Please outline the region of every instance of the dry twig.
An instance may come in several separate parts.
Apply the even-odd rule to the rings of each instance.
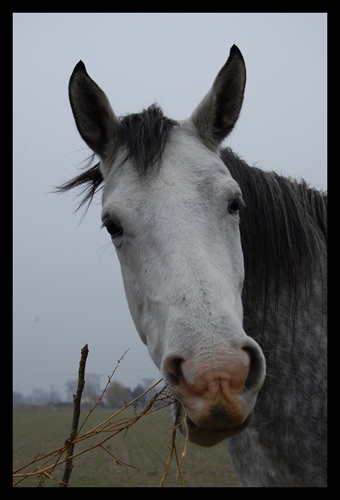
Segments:
[[[88,431],[81,433],[85,423],[101,400],[115,371],[111,375],[106,386],[96,404],[92,407],[79,428],[80,406],[81,397],[85,382],[85,365],[89,347],[85,345],[81,352],[77,393],[74,397],[74,410],[70,437],[65,441],[64,446],[46,454],[38,454],[28,463],[13,471],[13,478],[16,486],[26,478],[34,476],[40,478],[39,485],[41,486],[45,479],[51,479],[58,482],[63,487],[67,487],[73,465],[73,460],[81,455],[94,449],[100,447],[116,460],[117,464],[134,467],[125,463],[115,456],[104,447],[105,443],[121,432],[127,432],[130,427],[145,416],[160,410],[174,403],[173,396],[164,387],[153,396],[141,411],[137,413],[136,406],[138,401],[162,382],[162,378],[137,397],[118,410],[109,417]],[[186,453],[187,439],[180,460],[178,456],[176,446],[176,430],[182,423],[176,422],[173,428],[172,433],[170,454],[166,468],[159,486],[163,486],[174,454],[176,458],[176,462],[181,484],[183,485],[180,467]],[[75,445],[81,442],[88,442],[92,438],[106,436],[94,444],[89,444],[86,449],[75,453]],[[53,474],[56,468],[66,464],[62,480],[57,479]],[[135,408],[133,416],[116,419],[129,407]],[[30,472],[22,472],[29,467]]]
[[[69,480],[73,467],[73,461],[72,457],[74,450],[74,441],[77,436],[79,420],[81,411],[81,400],[82,394],[85,384],[85,372],[86,362],[88,354],[88,343],[81,349],[81,357],[79,365],[78,376],[78,384],[76,394],[73,396],[74,408],[70,437],[65,441],[66,454],[67,458],[66,462],[63,476],[62,481],[60,485],[62,487],[68,487]]]

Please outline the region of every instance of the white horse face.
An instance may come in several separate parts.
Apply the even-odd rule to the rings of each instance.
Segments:
[[[179,129],[174,130],[163,154],[161,164],[153,166],[153,170],[142,183],[134,165],[127,160],[120,169],[121,156],[118,152],[111,167],[103,166],[104,181],[102,219],[112,238],[120,262],[127,300],[137,330],[169,388],[183,404],[197,434],[199,428],[206,431],[199,433],[198,441],[207,444],[233,433],[243,425],[253,408],[261,379],[250,390],[245,391],[246,382],[250,375],[251,358],[255,366],[261,363],[257,345],[243,332],[241,295],[244,276],[243,258],[239,230],[239,205],[243,202],[240,189],[219,157],[208,149],[188,130],[190,123],[184,122]],[[227,430],[225,419],[217,423],[210,414],[225,406],[229,408]]]
[[[120,163],[119,153],[110,169],[103,168],[105,179],[102,204],[102,221],[110,233],[114,224],[112,239],[120,262],[128,302],[135,325],[155,364],[166,373],[167,359],[196,357],[205,350],[218,347],[221,339],[226,338],[228,343],[238,343],[237,337],[242,330],[242,310],[241,295],[244,273],[242,252],[240,240],[238,207],[242,202],[241,191],[218,156],[207,149],[194,137],[187,133],[184,124],[180,130],[175,130],[163,155],[161,165],[155,167],[143,183],[132,162],[124,162],[124,175],[116,165]],[[213,328],[213,332],[205,336],[199,333],[203,330],[208,332]]]
[[[166,384],[179,402],[177,418],[184,415],[190,440],[202,445],[210,446],[243,430],[250,422],[257,395],[263,383],[265,371],[264,357],[257,343],[245,334],[242,325],[242,307],[241,296],[244,274],[243,260],[239,229],[239,207],[242,202],[241,191],[217,153],[219,144],[235,125],[241,106],[245,81],[244,63],[240,52],[234,47],[227,62],[218,75],[211,90],[188,119],[172,128],[157,161],[142,175],[136,167],[136,156],[127,156],[128,145],[123,138],[122,125],[115,116],[103,91],[90,78],[81,62],[75,69],[70,81],[70,99],[78,128],[85,141],[101,158],[100,167],[104,181],[102,219],[117,250],[130,311],[142,341],[146,344],[153,360],[160,370]]]

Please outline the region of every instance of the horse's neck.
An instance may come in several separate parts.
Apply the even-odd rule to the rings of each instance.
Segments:
[[[259,343],[266,359],[266,378],[257,399],[253,420],[246,431],[228,440],[228,448],[237,474],[243,486],[326,486],[326,471],[312,457],[323,456],[326,465],[327,447],[327,377],[327,355],[326,314],[322,314],[322,308],[326,308],[326,297],[317,279],[309,296],[302,292],[297,306],[297,310],[293,321],[289,309],[287,291],[283,290],[279,293],[276,304],[268,300],[265,308],[261,303],[256,305],[256,297],[250,292],[244,294],[244,330]],[[272,291],[268,290],[267,299]]]
[[[310,284],[301,286],[294,296],[296,300],[294,316],[292,312],[291,297],[284,283],[278,289],[273,282],[267,291],[255,287],[250,277],[246,280],[243,298],[245,332],[259,343],[266,359],[266,378],[257,400],[253,420],[248,430],[228,441],[228,447],[236,470],[244,485],[274,486],[279,484],[286,486],[320,485],[327,474],[314,464],[312,456],[324,455],[326,464],[327,422],[327,410],[326,397],[322,400],[323,394],[327,395],[327,374],[326,302],[325,263],[320,263]],[[315,405],[310,405],[310,401],[315,401]]]
[[[246,277],[242,296],[245,332],[258,342],[266,355],[279,357],[289,350],[293,351],[292,355],[298,359],[301,354],[299,350],[308,349],[310,344],[318,343],[318,339],[326,340],[327,324],[327,296],[326,257],[315,259],[314,268],[314,274],[308,276],[308,280],[292,283],[283,274],[278,280],[276,270],[273,270],[273,276],[260,278],[256,272],[252,277],[250,268]],[[294,364],[288,363],[287,366],[291,366],[294,371]]]

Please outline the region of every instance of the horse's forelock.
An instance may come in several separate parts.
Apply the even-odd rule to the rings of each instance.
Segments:
[[[177,122],[166,117],[160,107],[154,104],[140,113],[132,114],[120,118],[120,125],[119,136],[116,145],[122,145],[125,149],[125,154],[122,164],[127,160],[132,161],[139,173],[145,175],[150,169],[161,157],[169,137],[170,132],[173,127],[179,125]],[[64,192],[74,188],[83,187],[80,193],[81,199],[77,209],[82,207],[87,203],[88,208],[96,192],[102,187],[103,177],[99,162],[92,166],[95,157],[94,153],[87,162],[85,169],[82,173],[65,183],[57,186],[55,192]]]
[[[154,104],[140,113],[136,114],[131,114],[121,118],[120,136],[119,143],[126,147],[126,155],[125,160],[129,159],[133,162],[136,168],[140,173],[145,174],[161,157],[169,137],[170,132],[174,126],[179,125],[177,122],[166,117],[160,107]]]

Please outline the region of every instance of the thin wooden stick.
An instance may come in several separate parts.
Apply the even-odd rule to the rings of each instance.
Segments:
[[[81,357],[79,365],[78,376],[78,381],[77,392],[73,397],[74,405],[74,409],[71,429],[70,436],[65,442],[66,452],[68,457],[66,461],[65,466],[63,477],[61,482],[60,487],[68,487],[69,480],[73,467],[73,460],[72,456],[74,451],[75,444],[75,440],[77,436],[79,420],[81,411],[81,400],[82,394],[85,384],[85,370],[86,362],[89,350],[88,349],[88,343],[81,349]]]

